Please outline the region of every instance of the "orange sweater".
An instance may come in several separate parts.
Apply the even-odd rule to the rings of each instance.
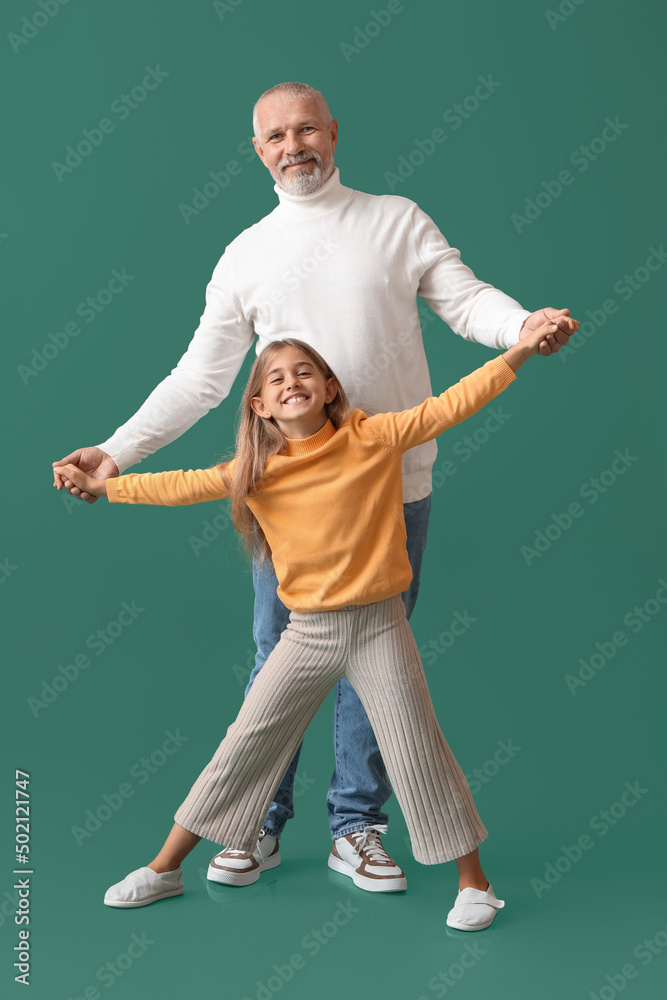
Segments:
[[[278,581],[277,594],[288,608],[300,612],[335,610],[350,604],[365,605],[402,593],[408,586],[412,576],[406,548],[401,469],[403,452],[431,439],[478,411],[517,378],[502,356],[497,356],[437,397],[431,397],[412,409],[369,416],[357,408],[337,431],[329,420],[320,431],[307,439],[288,439],[288,454],[271,457],[267,465],[263,493],[248,497],[247,503],[267,536]],[[106,481],[109,501],[178,506],[228,497],[217,466],[209,469],[125,475]],[[228,467],[233,476],[233,458]]]

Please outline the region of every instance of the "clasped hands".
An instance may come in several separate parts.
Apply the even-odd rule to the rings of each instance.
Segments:
[[[556,353],[567,344],[570,336],[578,330],[580,322],[570,317],[568,308],[559,310],[552,307],[544,307],[528,315],[523,324],[519,336],[520,341],[533,332],[546,322],[557,326],[557,330],[552,333],[546,334],[544,339],[540,344],[538,353],[545,356]]]

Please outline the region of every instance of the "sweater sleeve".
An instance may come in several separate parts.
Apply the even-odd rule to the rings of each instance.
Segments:
[[[227,396],[254,338],[254,328],[244,317],[234,290],[234,274],[229,247],[218,262],[206,290],[206,304],[198,326],[187,349],[169,375],[161,381],[135,413],[98,447],[111,455],[121,472],[176,439]]]
[[[417,292],[454,332],[469,341],[497,349],[507,349],[517,343],[522,323],[530,314],[518,302],[490,284],[477,279],[473,271],[461,261],[459,249],[451,247],[432,219],[415,205],[411,228],[414,240],[414,246],[422,271]]]
[[[130,474],[107,479],[107,492],[108,500],[113,503],[145,504],[175,506],[184,505],[227,498],[230,492],[224,485],[218,466],[207,469],[166,471],[158,473]],[[226,468],[231,472],[232,462]]]
[[[497,356],[438,396],[428,398],[416,407],[399,412],[377,414],[366,419],[363,431],[372,434],[377,440],[402,452],[433,439],[446,430],[473,415],[499,394],[516,379],[516,374],[502,356]]]

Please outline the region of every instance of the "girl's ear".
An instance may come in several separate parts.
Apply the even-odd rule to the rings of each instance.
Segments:
[[[263,418],[270,418],[271,414],[262,401],[261,397],[252,397],[250,401],[250,406],[257,415]]]
[[[326,383],[325,396],[325,403],[329,403],[333,401],[338,393],[339,387],[335,378],[329,378]]]

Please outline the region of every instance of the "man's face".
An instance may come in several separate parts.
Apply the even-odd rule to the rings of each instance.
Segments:
[[[253,141],[256,151],[280,188],[291,194],[308,194],[318,189],[331,175],[334,169],[334,152],[337,140],[337,122],[333,120],[327,124],[323,117],[316,98],[291,98],[284,93],[263,98],[257,108],[260,141],[254,136]]]

